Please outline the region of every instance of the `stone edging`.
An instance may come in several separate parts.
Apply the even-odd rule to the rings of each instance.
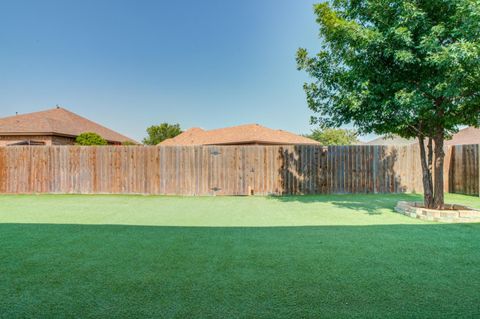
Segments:
[[[422,203],[415,202],[399,201],[395,207],[395,211],[401,214],[411,217],[423,220],[430,221],[454,223],[473,223],[480,222],[480,211],[475,209],[460,205],[456,205],[446,204],[445,207],[448,210],[442,210],[426,209]]]

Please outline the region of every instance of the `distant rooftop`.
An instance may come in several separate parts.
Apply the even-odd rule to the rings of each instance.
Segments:
[[[480,128],[468,127],[461,130],[457,133],[453,135],[451,139],[445,141],[445,145],[457,145],[476,144],[480,144]],[[407,139],[396,136],[391,137],[380,137],[366,143],[364,145],[409,145],[417,143],[417,139]]]
[[[452,139],[445,141],[445,145],[455,145],[476,144],[480,144],[480,128],[468,127],[461,130],[457,133],[453,135]]]
[[[137,143],[137,142],[125,136],[103,126],[60,107],[56,107],[48,110],[0,118],[0,135],[54,135],[74,137],[86,132],[93,132],[98,134],[110,142],[123,142],[127,141]]]
[[[172,145],[233,145],[256,144],[268,145],[291,144],[320,144],[316,141],[284,130],[275,130],[256,124],[249,124],[211,130],[204,130],[200,128],[192,128],[173,138],[166,140],[159,144],[163,146]]]
[[[380,137],[368,142],[364,143],[364,145],[394,145],[398,146],[415,144],[416,140],[412,139],[408,139],[402,138],[398,136],[393,136],[391,137]]]

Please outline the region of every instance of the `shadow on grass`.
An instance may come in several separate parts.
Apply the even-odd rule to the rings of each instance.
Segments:
[[[415,225],[339,226],[255,228],[124,226],[106,225],[0,224],[0,265],[1,269],[0,312],[5,317],[202,317],[263,317],[267,318],[318,317],[475,317],[480,309],[480,224],[460,225],[453,224]]]
[[[398,201],[422,201],[422,196],[418,194],[339,194],[337,195],[308,195],[290,196],[286,195],[282,196],[269,196],[268,199],[284,202],[294,202],[308,204],[321,203],[330,204],[340,208],[349,209],[373,215],[377,215],[381,214],[381,210],[393,210]]]

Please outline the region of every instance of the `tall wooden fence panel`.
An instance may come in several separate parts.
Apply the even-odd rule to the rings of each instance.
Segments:
[[[316,146],[291,146],[281,148],[281,161],[283,165],[279,171],[282,187],[280,188],[284,194],[344,193],[385,193],[408,192],[418,192],[422,191],[420,164],[418,151],[416,147],[364,146],[332,146],[328,147]]]
[[[209,195],[288,194],[371,193],[422,192],[422,178],[418,146],[395,147],[391,146],[335,146],[327,147],[312,145],[283,146],[202,146],[168,147],[115,146],[95,147],[66,146],[36,147],[25,146],[0,148],[0,193],[85,193]],[[478,194],[479,171],[478,166],[478,145],[446,148],[445,175],[445,190],[469,194]]]
[[[457,145],[452,147],[452,160],[449,173],[450,178],[449,189],[452,193],[456,193],[472,195],[478,195],[479,193],[480,172],[479,168],[480,164],[479,151],[480,145]]]

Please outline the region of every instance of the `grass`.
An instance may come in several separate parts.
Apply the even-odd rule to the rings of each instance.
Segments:
[[[403,317],[440,318],[480,316],[480,224],[467,225],[427,223],[393,213],[392,208],[398,199],[419,200],[419,195],[347,195],[291,197],[172,197],[52,195],[26,196],[0,196],[0,317],[167,317],[229,318],[244,317],[270,318],[311,317]],[[448,194],[447,201],[480,208],[480,198]]]

